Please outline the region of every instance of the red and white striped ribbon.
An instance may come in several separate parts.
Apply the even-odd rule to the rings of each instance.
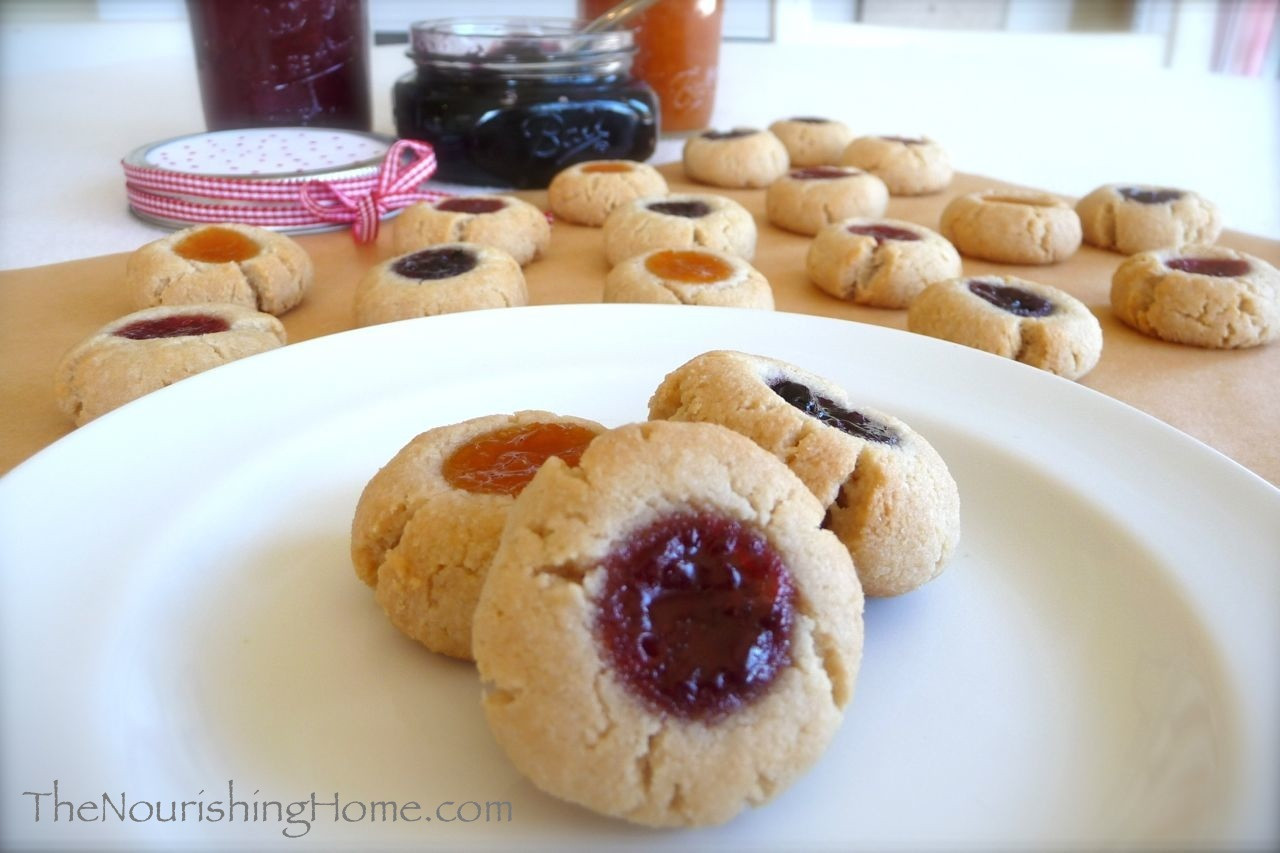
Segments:
[[[367,243],[376,239],[381,218],[388,213],[420,201],[436,201],[449,194],[420,188],[435,173],[437,165],[432,146],[416,140],[399,140],[391,145],[376,173],[330,180],[260,179],[200,175],[122,164],[126,175],[126,190],[131,206],[142,213],[187,222],[237,222],[264,227],[298,228],[350,223],[356,242]]]

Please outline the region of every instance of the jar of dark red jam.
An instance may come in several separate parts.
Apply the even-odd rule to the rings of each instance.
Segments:
[[[431,142],[438,158],[437,179],[450,182],[521,188],[545,188],[556,173],[577,162],[600,159],[646,160],[654,152],[659,128],[657,98],[646,84],[632,77],[633,33],[625,30],[579,35],[580,22],[552,19],[454,19],[417,22],[410,27],[410,55],[418,68],[398,80],[394,88],[394,114],[398,136]]]

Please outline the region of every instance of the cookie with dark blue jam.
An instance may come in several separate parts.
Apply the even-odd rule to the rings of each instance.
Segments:
[[[911,591],[938,575],[955,549],[960,533],[958,489],[943,460],[928,442],[903,421],[880,410],[854,403],[843,388],[798,366],[767,357],[731,351],[714,351],[702,354],[668,374],[650,399],[650,418],[714,423],[742,434],[786,464],[825,508],[824,527],[834,533],[850,552],[866,595],[891,596]]]
[[[862,641],[862,594],[849,552],[821,526],[825,510],[779,460],[741,435],[716,425],[657,421],[623,426],[595,437],[573,468],[552,458],[513,501],[474,614],[471,645],[484,689],[482,704],[492,732],[515,766],[541,789],[596,811],[650,826],[715,825],[781,791],[817,759],[835,732],[857,675]]]
[[[957,343],[1027,364],[1069,379],[1078,379],[1095,367],[1102,353],[1102,329],[1096,317],[1079,299],[1058,288],[1010,276],[986,276],[979,278],[958,277],[931,283],[914,299],[908,309],[907,330]]]
[[[370,269],[356,286],[355,311],[356,324],[362,326],[471,310],[520,306],[527,304],[527,291],[520,265],[511,255],[501,249],[475,243],[455,242],[431,246],[390,259]]]
[[[1095,189],[1077,202],[1075,209],[1080,219],[1084,243],[1129,255],[1161,248],[1196,243],[1214,243],[1221,232],[1221,219],[1217,206],[1195,192],[1170,187],[1128,184],[1108,184]]]

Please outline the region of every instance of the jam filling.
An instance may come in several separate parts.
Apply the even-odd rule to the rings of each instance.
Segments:
[[[1116,191],[1126,199],[1145,204],[1160,204],[1181,199],[1185,193],[1175,189],[1149,189],[1134,187],[1121,187]]]
[[[1043,317],[1052,314],[1055,309],[1054,303],[1042,297],[1017,287],[986,281],[974,280],[967,283],[970,292],[993,305],[1017,316],[1030,317]]]
[[[816,394],[804,384],[780,378],[769,384],[770,389],[792,406],[826,424],[854,437],[889,445],[899,445],[900,436],[888,425],[872,419],[857,411],[846,409],[827,398]]]
[[[500,199],[479,197],[456,197],[440,201],[436,206],[436,210],[473,214],[480,214],[493,213],[506,207],[506,202]]]
[[[471,271],[477,266],[478,259],[472,251],[460,248],[429,248],[400,258],[392,266],[392,270],[402,277],[419,280],[436,280],[458,276]]]
[[[895,142],[906,145],[920,145],[925,144],[925,140],[922,138],[914,138],[891,135],[879,137],[884,140]]]
[[[224,318],[208,314],[179,314],[152,319],[135,321],[113,332],[114,336],[135,340],[193,336],[229,331],[230,325]]]
[[[1236,277],[1244,275],[1250,271],[1250,264],[1247,260],[1232,258],[1205,258],[1179,257],[1166,261],[1166,266],[1173,269],[1189,273],[1217,277]]]
[[[222,263],[246,261],[258,255],[261,249],[257,242],[235,230],[220,226],[210,226],[197,230],[185,237],[173,246],[173,251],[179,256],[192,261],[208,263]]]
[[[800,123],[813,124],[825,124],[830,122],[829,119],[817,117],[792,117],[791,121]]]
[[[795,616],[795,593],[789,570],[761,533],[736,520],[705,512],[665,517],[636,532],[602,561],[606,576],[597,618],[598,637],[621,683],[654,709],[687,719],[715,720],[759,698],[790,661],[791,632]]]
[[[691,200],[693,201],[668,201],[656,202],[648,205],[649,210],[659,213],[687,218],[699,218],[711,214],[711,207],[703,201]]]
[[[611,162],[599,162],[597,163],[590,163],[582,167],[581,171],[585,173],[623,173],[632,171],[633,167],[629,164],[625,163]]]
[[[530,481],[545,461],[552,456],[558,457],[568,465],[576,467],[584,451],[596,434],[591,429],[575,424],[539,422],[502,428],[475,438],[453,451],[443,464],[443,477],[452,487],[475,493],[518,495]]]
[[[788,174],[791,178],[800,180],[841,178],[859,174],[857,170],[827,165],[793,169]]]
[[[742,128],[735,128],[735,129],[724,131],[716,131],[714,130],[703,132],[702,137],[709,140],[723,140],[740,138],[756,134],[758,131],[754,129]]]
[[[873,237],[878,245],[886,241],[917,241],[921,239],[917,233],[909,230],[887,225],[874,224],[870,225],[849,225],[846,229],[849,233]]]
[[[689,250],[663,250],[650,255],[645,262],[645,266],[648,271],[659,278],[690,284],[708,284],[722,281],[730,277],[733,272],[733,267],[721,258],[709,253]]]

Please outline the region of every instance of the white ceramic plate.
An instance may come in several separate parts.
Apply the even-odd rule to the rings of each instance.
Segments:
[[[786,848],[1074,847],[1107,844],[1275,845],[1280,743],[1280,491],[1183,434],[1088,389],[995,357],[906,333],[827,319],[724,309],[570,306],[462,314],[360,330],[287,347],[197,376],[99,419],[0,479],[0,562],[3,566],[3,841],[20,847],[370,847],[483,845]],[[714,830],[650,833],[543,796],[513,770],[485,730],[473,667],[434,656],[396,634],[351,570],[347,550],[351,514],[363,485],[407,440],[425,428],[478,415],[537,406],[617,424],[645,418],[647,397],[668,370],[713,347],[771,354],[836,379],[864,403],[897,414],[925,435],[946,458],[962,492],[964,536],[945,575],[909,597],[868,603],[864,667],[842,730],[818,765],[774,801]],[[420,804],[398,817],[367,803]]]

